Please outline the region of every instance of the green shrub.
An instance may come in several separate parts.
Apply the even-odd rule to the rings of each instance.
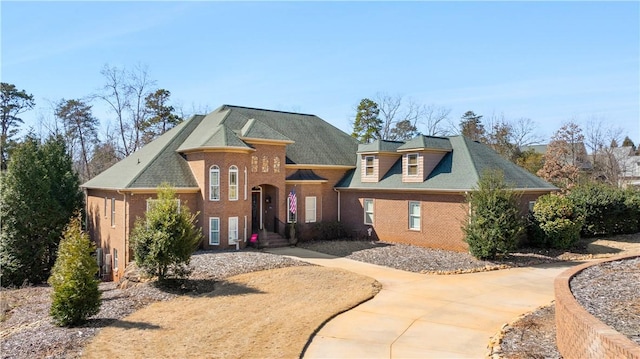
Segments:
[[[198,246],[202,238],[202,232],[195,227],[197,214],[192,215],[186,206],[179,207],[175,194],[175,190],[164,184],[158,188],[158,198],[146,213],[145,218],[138,218],[131,235],[131,243],[134,250],[136,265],[149,275],[157,276],[161,281],[170,276],[181,277],[188,275],[187,269],[191,256]]]
[[[471,211],[468,221],[464,225],[465,240],[469,245],[470,254],[481,259],[492,259],[499,255],[503,255],[515,248],[518,238],[525,228],[518,204],[521,196],[507,188],[501,171],[488,171],[483,174],[478,183],[478,189],[470,193],[467,198]]]
[[[572,190],[569,196],[584,214],[584,225],[582,229],[582,235],[588,237],[626,233],[634,233],[640,230],[639,226],[640,216],[640,197],[638,190],[624,190],[604,184],[599,184],[592,183],[579,186]]]
[[[531,224],[534,228],[529,232],[533,234],[533,242],[540,246],[565,249],[571,247],[580,237],[580,230],[583,225],[583,218],[578,209],[571,199],[567,197],[553,194],[548,194],[538,198],[533,210],[533,223]]]
[[[314,226],[314,230],[318,239],[327,240],[332,240],[344,238],[346,237],[346,231],[343,224],[337,221],[325,221],[321,222],[317,222]]]
[[[87,234],[82,231],[80,214],[72,219],[64,233],[63,238],[60,242],[58,256],[48,282],[53,288],[50,314],[57,325],[62,326],[71,326],[83,323],[89,316],[97,314],[101,304],[97,278],[98,266],[92,254],[96,249]]]

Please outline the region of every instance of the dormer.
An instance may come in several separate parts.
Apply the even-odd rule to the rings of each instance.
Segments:
[[[401,155],[397,152],[397,148],[403,144],[402,142],[377,140],[372,143],[366,144],[359,144],[358,149],[359,163],[361,171],[361,182],[366,183],[372,183],[379,182],[382,177],[388,172]]]
[[[420,136],[416,137],[397,148],[397,152],[402,155],[402,182],[422,182],[426,180],[429,175],[447,153],[452,152],[452,147],[450,141],[446,138],[426,136]]]

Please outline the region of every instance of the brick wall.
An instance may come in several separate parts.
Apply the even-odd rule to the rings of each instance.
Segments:
[[[558,348],[564,358],[570,359],[609,358],[617,358],[640,359],[640,346],[602,322],[585,310],[574,298],[569,285],[571,278],[587,268],[604,262],[635,257],[635,256],[621,257],[593,262],[572,268],[564,272],[555,279],[556,331],[556,339]]]
[[[427,194],[405,193],[351,192],[341,191],[341,219],[347,229],[354,235],[362,236],[370,226],[373,230],[373,234],[378,240],[416,245],[426,247],[458,251],[468,251],[468,246],[463,240],[463,233],[461,229],[462,222],[465,218],[468,210],[462,195],[456,194]],[[418,230],[409,229],[409,201],[416,201],[420,203],[420,226]],[[374,226],[364,225],[363,201],[367,198],[374,199]]]

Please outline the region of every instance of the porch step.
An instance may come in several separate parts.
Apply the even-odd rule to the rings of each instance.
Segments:
[[[269,232],[268,231],[266,240],[261,240],[260,245],[263,248],[271,248],[286,247],[290,245],[289,241],[285,238],[284,238],[280,235],[277,233]]]

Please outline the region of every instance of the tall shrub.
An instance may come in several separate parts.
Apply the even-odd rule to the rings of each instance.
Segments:
[[[81,215],[79,214],[73,218],[64,232],[64,236],[60,243],[58,256],[48,281],[53,289],[50,313],[55,323],[61,326],[70,326],[83,323],[90,316],[98,313],[101,304],[97,278],[98,266],[96,260],[92,255],[95,250],[94,244],[90,241],[89,237],[81,228]]]
[[[504,181],[503,173],[499,171],[486,171],[481,177],[478,183],[478,189],[467,195],[467,200],[471,210],[468,220],[464,225],[465,240],[469,245],[470,254],[481,259],[492,259],[499,255],[503,255],[515,248],[519,235],[524,231],[524,223],[518,207],[520,195],[509,189]]]
[[[29,135],[14,151],[7,171],[0,174],[0,216],[2,223],[0,227],[0,256],[1,280],[2,286],[21,285],[25,282],[40,283],[47,279],[55,262],[59,242],[66,225],[75,212],[83,208],[83,195],[79,187],[79,178],[72,168],[72,160],[68,154],[64,141],[61,137],[51,137],[43,143]]]
[[[583,236],[590,237],[601,235],[608,235],[624,233],[634,233],[639,230],[640,212],[640,204],[639,195],[637,190],[624,190],[604,184],[591,183],[576,187],[570,192],[569,196],[584,214],[584,225],[582,229]]]
[[[580,230],[583,224],[583,218],[578,209],[571,199],[564,196],[552,194],[548,194],[538,198],[533,210],[534,225],[534,239],[537,244],[545,247],[560,248],[570,248],[580,237]]]
[[[176,199],[175,190],[164,183],[158,189],[158,198],[152,202],[144,218],[138,218],[134,227],[131,237],[131,241],[134,251],[136,264],[148,274],[163,280],[169,276],[179,277],[184,276],[192,254],[197,248],[202,238],[202,232],[195,226],[197,214],[191,214],[188,207],[184,206],[180,207]]]

